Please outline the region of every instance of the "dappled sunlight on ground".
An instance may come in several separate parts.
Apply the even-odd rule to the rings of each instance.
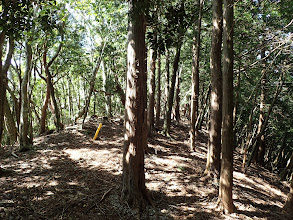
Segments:
[[[97,140],[92,140],[97,127],[101,121],[97,119],[91,119],[82,126],[79,124],[71,126],[60,132],[46,135],[35,138],[33,151],[21,154],[16,153],[19,157],[8,156],[0,158],[2,167],[15,171],[10,175],[0,177],[0,219],[7,219],[135,219],[132,210],[120,201],[123,145],[123,123],[119,120],[103,121],[103,125]],[[173,219],[283,219],[287,219],[280,210],[288,192],[288,186],[279,182],[276,176],[261,168],[251,166],[244,175],[240,170],[241,161],[235,162],[233,197],[238,213],[227,215],[220,212],[216,207],[218,195],[218,181],[214,179],[207,179],[202,175],[205,169],[207,137],[206,132],[201,132],[197,139],[195,152],[190,152],[189,147],[189,130],[187,122],[179,124],[173,124],[171,135],[173,139],[165,137],[159,133],[154,133],[149,139],[149,152],[145,157],[146,184],[155,207],[149,207],[141,219]],[[240,158],[236,152],[235,158]]]

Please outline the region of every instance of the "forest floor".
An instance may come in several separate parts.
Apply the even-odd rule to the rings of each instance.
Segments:
[[[96,118],[92,118],[82,126],[78,124],[67,128],[60,132],[34,138],[34,150],[20,154],[12,147],[0,148],[0,162],[2,167],[13,172],[0,177],[0,219],[10,220],[19,219],[121,219],[138,219],[136,212],[120,201],[123,145],[123,121],[119,119],[110,119],[103,123],[98,140],[94,141],[92,139],[101,120]],[[225,214],[216,209],[218,194],[218,183],[203,176],[206,160],[207,134],[203,132],[198,136],[195,153],[189,150],[189,129],[186,121],[179,124],[173,124],[171,130],[172,139],[163,136],[159,133],[153,134],[149,141],[150,153],[145,157],[146,184],[153,199],[154,207],[147,207],[145,212],[138,218],[143,219],[274,219],[290,219],[281,210],[290,186],[285,182],[280,182],[277,176],[265,169],[252,165],[245,174],[241,170],[241,157],[239,152],[235,152],[234,161],[235,161],[233,199],[238,212],[231,214]]]

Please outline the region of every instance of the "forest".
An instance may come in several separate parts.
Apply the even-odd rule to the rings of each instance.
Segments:
[[[288,0],[65,0],[0,0],[0,219],[201,219],[293,219],[293,1]]]

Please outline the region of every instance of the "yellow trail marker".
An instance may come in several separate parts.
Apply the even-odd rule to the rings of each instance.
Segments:
[[[100,123],[98,128],[93,139],[94,141],[96,139],[100,130],[102,126],[102,123]]]

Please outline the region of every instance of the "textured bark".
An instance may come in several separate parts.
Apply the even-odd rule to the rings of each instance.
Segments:
[[[197,27],[197,31],[196,35],[194,30],[194,34],[193,54],[192,65],[192,84],[191,105],[191,120],[190,141],[190,149],[193,150],[195,149],[195,137],[197,134],[196,120],[198,117],[199,113],[198,109],[199,103],[199,63],[200,47],[201,41],[200,43],[201,26],[202,16],[202,12],[203,4],[204,0],[198,0],[199,6],[199,14]]]
[[[16,124],[12,113],[10,109],[10,107],[7,99],[6,97],[4,106],[5,120],[6,130],[7,130],[9,134],[10,144],[13,145],[17,140],[17,134],[18,136]]]
[[[284,205],[283,210],[292,216],[293,216],[293,174],[292,172],[291,179],[290,188],[290,192],[288,194],[287,199]]]
[[[145,34],[146,27],[145,24],[145,17],[143,8],[145,3],[143,0],[129,0],[129,15],[128,38],[127,61],[127,81],[126,92],[125,115],[125,134],[123,158],[123,174],[122,199],[128,203],[131,207],[140,208],[144,207],[145,203],[150,201],[147,191],[145,183],[144,158],[144,151],[147,146],[147,101],[146,97],[147,93],[146,80],[147,82],[146,57]]]
[[[46,96],[42,106],[42,109],[40,123],[40,134],[42,134],[46,132],[46,121],[48,105],[50,100],[50,90],[48,86],[47,85],[46,92]],[[47,78],[46,80],[48,80]]]
[[[159,51],[158,56],[158,63],[157,84],[157,88],[156,105],[156,115],[155,126],[158,128],[160,126],[160,122],[161,106],[161,55]]]
[[[179,69],[178,76],[176,80],[176,84],[175,88],[176,86],[175,99],[175,117],[176,121],[180,121],[180,80],[182,69],[182,65]]]
[[[225,21],[223,27],[223,94],[222,127],[222,151],[221,170],[220,177],[219,196],[219,200],[221,204],[226,212],[230,213],[234,212],[234,208],[232,196],[233,178],[233,153],[234,147],[233,136],[233,14],[234,0],[224,0],[223,20]]]
[[[4,128],[4,111],[6,95],[7,79],[7,73],[10,66],[11,62],[12,55],[14,51],[14,41],[10,36],[9,41],[9,47],[7,55],[5,61],[4,66],[2,62],[3,55],[3,51],[5,40],[5,34],[6,33],[2,32],[0,34],[0,143],[1,145],[2,136]]]
[[[150,66],[151,66],[150,76],[149,95],[148,115],[148,124],[149,132],[152,132],[154,129],[154,114],[155,96],[155,75],[156,67],[157,51],[156,47],[152,49],[151,50],[151,62]],[[157,37],[155,32],[154,35],[154,41],[156,41]]]
[[[168,94],[165,116],[164,121],[163,132],[168,135],[170,135],[171,116],[173,104],[175,87],[176,80],[178,69],[180,56],[181,48],[182,43],[180,41],[177,46],[176,51],[175,57],[173,63],[173,70],[171,78],[170,86]]]
[[[27,41],[26,44],[26,69],[24,75],[22,79],[21,88],[21,103],[20,116],[19,137],[20,148],[18,149],[21,151],[26,151],[31,149],[32,142],[29,134],[30,120],[31,120],[30,115],[29,108],[29,97],[28,92],[30,81],[31,72],[32,66],[32,50],[31,46]]]
[[[166,108],[168,100],[168,96],[170,85],[170,52],[168,48],[167,47],[166,55],[166,59],[165,63],[166,61],[165,70],[166,68],[165,77],[165,97],[164,114],[164,120],[166,116],[165,112],[166,113],[167,108]]]
[[[221,134],[222,112],[222,81],[221,58],[222,30],[222,0],[214,0],[213,3],[213,21],[212,40],[210,60],[211,78],[211,94],[210,101],[211,105],[210,110],[210,119],[209,140],[207,160],[206,169],[205,173],[219,175],[220,169],[220,163],[221,141]]]

